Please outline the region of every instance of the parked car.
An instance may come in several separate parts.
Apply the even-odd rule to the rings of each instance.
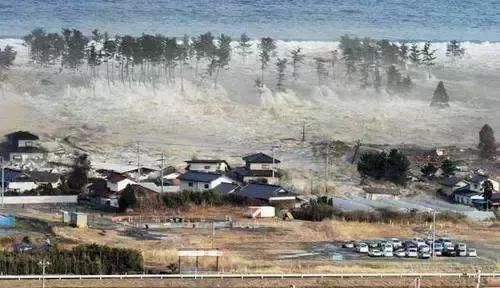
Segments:
[[[381,245],[381,250],[385,252],[387,251],[388,252],[393,252],[394,250],[393,246],[390,242],[386,242]]]
[[[423,246],[421,245],[426,245],[425,241],[421,238],[414,238],[413,241],[417,246],[418,247]]]
[[[413,258],[418,257],[418,252],[417,248],[415,248],[411,247],[406,250],[406,257],[410,257]]]
[[[442,252],[442,256],[453,257],[457,256],[456,255],[456,251],[454,249],[444,248]]]
[[[383,251],[383,256],[386,257],[393,257],[394,255],[393,251],[389,251],[385,250],[387,251]]]
[[[427,259],[431,257],[429,256],[431,256],[429,252],[420,251],[418,255],[418,258],[423,259]]]
[[[437,256],[442,256],[442,249],[434,249],[434,255]]]
[[[394,253],[395,256],[400,257],[406,257],[406,251],[403,249],[398,249],[400,250],[396,250]]]
[[[367,244],[365,243],[361,243],[357,246],[356,251],[359,253],[367,253],[369,252],[369,248]]]
[[[477,253],[476,249],[470,248],[468,249],[467,250],[467,256],[470,257],[477,257]]]
[[[419,246],[418,250],[421,252],[429,253],[430,251],[430,247],[426,244]]]
[[[344,242],[342,246],[343,248],[347,248],[351,249],[354,248],[354,243],[351,241],[347,241],[345,242]]]
[[[377,249],[371,249],[370,251],[369,249],[368,255],[371,257],[382,257],[383,255],[382,251],[381,251]]]
[[[465,243],[456,243],[454,247],[455,247],[455,250],[467,250],[467,247]]]
[[[397,238],[392,238],[390,241],[391,245],[392,243],[393,249],[398,249],[402,247],[403,245],[402,241]]]
[[[370,242],[369,241],[368,245],[370,249],[375,249],[379,247],[377,246],[379,246],[377,242],[372,242],[374,241]]]

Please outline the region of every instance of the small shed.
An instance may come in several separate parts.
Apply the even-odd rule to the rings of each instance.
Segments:
[[[71,225],[76,227],[79,228],[86,228],[87,226],[87,213],[73,212],[71,214]]]
[[[275,217],[275,207],[271,206],[249,206],[247,211],[245,212],[245,216],[251,218],[271,218]]]
[[[62,220],[63,223],[68,224],[71,222],[70,212],[63,210],[61,210],[61,214]]]

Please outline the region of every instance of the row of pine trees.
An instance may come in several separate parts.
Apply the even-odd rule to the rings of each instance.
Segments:
[[[301,69],[310,55],[305,55],[301,47],[294,48],[281,57],[277,57],[277,50],[276,40],[269,37],[262,37],[257,44],[257,50],[253,49],[253,42],[245,33],[236,40],[225,34],[215,35],[209,32],[193,37],[185,36],[181,38],[146,34],[136,37],[129,35],[119,35],[112,37],[95,29],[90,37],[85,37],[81,31],[74,29],[63,29],[61,33],[48,33],[42,29],[36,29],[24,38],[33,61],[45,67],[59,65],[60,69],[72,69],[79,70],[86,65],[89,69],[93,78],[99,77],[98,68],[105,66],[105,77],[109,83],[140,83],[154,85],[162,80],[172,83],[179,78],[182,86],[187,69],[194,70],[195,77],[200,80],[211,79],[216,87],[222,71],[230,69],[232,55],[236,53],[242,57],[244,62],[252,55],[256,60],[259,68],[254,80],[257,87],[262,87],[265,83],[282,91],[297,82],[301,75]],[[384,85],[389,92],[408,92],[414,85],[407,70],[409,65],[416,67],[422,66],[428,69],[434,65],[436,58],[431,42],[427,41],[421,50],[416,43],[396,43],[385,40],[362,39],[346,35],[340,38],[339,50],[328,51],[328,57],[312,57],[319,85],[342,79],[351,84],[359,83],[360,88],[374,87],[377,91]],[[464,51],[456,40],[448,43],[448,55],[455,57],[463,55]],[[276,79],[264,79],[269,66],[276,66]]]

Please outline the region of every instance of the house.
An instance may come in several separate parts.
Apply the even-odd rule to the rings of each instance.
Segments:
[[[180,176],[179,175],[180,185],[180,191],[200,192],[211,189],[213,189],[217,186],[222,183],[231,183],[235,182],[231,179],[218,173],[207,173],[191,171],[188,171]]]
[[[241,167],[236,167],[232,172],[235,178],[244,183],[261,183],[276,184],[281,176],[281,175],[278,171],[281,161],[263,153],[257,153],[242,157],[245,162],[245,166]]]
[[[235,195],[249,199],[259,200],[270,204],[279,203],[277,202],[295,204],[297,195],[288,191],[280,185],[275,185],[256,183],[249,183],[236,191]]]
[[[395,189],[386,188],[380,187],[364,187],[363,189],[365,192],[365,198],[369,200],[391,199],[399,199],[400,194],[399,190]]]
[[[224,160],[213,160],[193,159],[185,162],[189,165],[186,168],[186,170],[191,171],[200,172],[204,172],[219,173],[223,174],[229,171],[230,167],[228,163]]]
[[[246,166],[249,170],[260,170],[258,171],[267,170],[278,169],[280,165],[281,161],[265,154],[260,152],[259,153],[248,155],[242,158],[245,162]]]
[[[25,163],[31,161],[40,161],[46,159],[47,154],[46,150],[40,147],[38,142],[39,138],[38,136],[26,131],[19,131],[5,135],[7,139],[8,144],[7,151],[10,162]]]
[[[240,187],[238,184],[232,183],[222,183],[213,188],[213,190],[222,194],[228,194],[233,193]]]
[[[456,190],[462,188],[466,187],[469,183],[463,180],[461,180],[454,176],[449,176],[441,181],[441,188],[440,188],[443,194],[449,197],[451,197]]]
[[[151,189],[147,188],[143,186],[138,183],[130,184],[125,188],[131,190],[134,194],[137,201],[135,207],[137,209],[141,210],[158,209],[162,207],[162,201],[159,193]]]
[[[19,176],[13,179],[8,183],[6,181],[6,187],[8,191],[14,191],[12,192],[22,193],[36,189],[38,185],[35,180],[35,179],[30,176],[24,174],[20,174]]]
[[[468,190],[469,189],[458,189],[453,195],[454,201],[457,203],[469,206],[473,206],[473,198],[476,199],[480,194],[476,192]]]
[[[135,184],[136,182],[119,173],[111,173],[107,176],[106,181],[106,185],[108,189],[112,192],[117,192],[121,191],[126,188],[129,184]]]
[[[500,183],[497,181],[488,177],[487,175],[480,173],[476,173],[469,179],[470,185],[469,189],[478,193],[483,193],[483,189],[482,186],[485,181],[488,180],[493,184],[493,187],[494,191],[500,191]]]
[[[38,186],[49,186],[49,184],[52,188],[56,188],[58,187],[62,184],[61,177],[59,174],[57,174],[45,171],[32,171],[28,174],[34,179]]]

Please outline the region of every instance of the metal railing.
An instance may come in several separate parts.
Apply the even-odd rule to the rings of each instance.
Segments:
[[[464,277],[473,278],[481,277],[492,278],[500,277],[500,272],[484,273],[473,272],[471,273],[327,273],[297,274],[274,273],[268,274],[227,274],[223,273],[211,274],[152,274],[100,275],[73,275],[69,274],[57,275],[52,274],[42,275],[0,275],[0,280],[40,280],[44,279],[67,280],[76,279],[83,280],[87,279],[91,280],[114,279],[309,279],[314,278],[318,279],[327,278],[422,278],[437,277],[460,278]]]

